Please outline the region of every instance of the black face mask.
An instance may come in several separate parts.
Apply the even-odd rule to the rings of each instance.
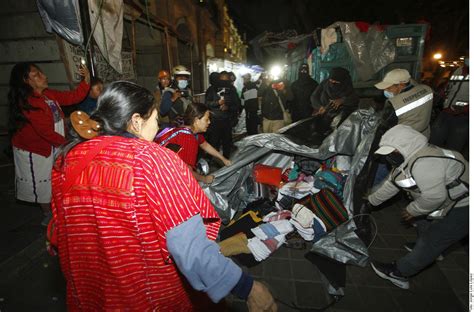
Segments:
[[[218,87],[225,88],[230,88],[232,85],[232,81],[228,80],[219,80],[218,85]]]
[[[393,168],[396,168],[400,166],[404,162],[404,158],[402,154],[398,152],[393,152],[391,153],[386,155],[385,158],[386,162]]]
[[[335,95],[341,95],[344,90],[344,85],[341,83],[335,83],[329,82],[328,87],[331,93]]]

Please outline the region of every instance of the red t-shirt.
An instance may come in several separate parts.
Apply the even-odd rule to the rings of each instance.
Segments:
[[[163,135],[155,139],[155,142],[162,146],[166,146],[169,144],[178,144],[181,148],[177,153],[180,158],[187,164],[193,168],[196,167],[198,151],[199,151],[199,145],[205,142],[205,137],[201,134],[195,134],[188,128],[182,127],[178,127],[170,130]]]

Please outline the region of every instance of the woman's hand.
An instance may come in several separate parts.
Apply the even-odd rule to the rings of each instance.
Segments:
[[[232,161],[226,158],[223,158],[222,161],[223,162],[225,166],[229,166],[232,165]]]
[[[86,65],[82,64],[81,64],[79,69],[79,73],[83,78],[87,84],[90,84],[90,73]]]
[[[277,306],[275,302],[273,297],[267,287],[258,281],[254,281],[253,285],[247,300],[247,305],[250,312],[265,311],[270,311],[272,312],[277,311]]]
[[[204,183],[209,184],[211,184],[214,180],[214,176],[212,175],[208,175],[204,177]]]

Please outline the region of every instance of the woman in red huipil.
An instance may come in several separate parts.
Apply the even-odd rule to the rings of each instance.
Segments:
[[[202,175],[196,171],[198,153],[200,148],[208,154],[220,160],[225,166],[229,166],[233,163],[226,158],[210,144],[206,141],[203,135],[208,129],[210,122],[210,111],[203,103],[190,103],[187,108],[184,117],[184,126],[170,129],[164,133],[160,133],[154,140],[162,146],[174,148],[178,155],[190,168],[194,177],[201,182],[208,183],[212,183],[214,176],[210,175]]]
[[[90,76],[87,67],[81,65],[80,74],[85,78],[74,91],[61,91],[49,89],[47,77],[36,64],[24,62],[16,64],[12,69],[10,79],[10,89],[8,94],[9,108],[9,130],[11,137],[15,166],[15,172],[16,198],[25,201],[40,204],[44,214],[43,225],[47,225],[51,215],[50,205],[51,197],[51,171],[54,160],[54,150],[66,142],[64,130],[64,115],[60,106],[76,104],[82,101],[88,95]]]
[[[214,242],[220,225],[219,218],[185,163],[175,153],[152,142],[158,129],[158,113],[154,105],[153,95],[146,89],[130,82],[118,81],[107,86],[99,98],[98,106],[90,118],[82,112],[72,113],[71,119],[77,138],[64,147],[53,170],[53,230],[57,237],[57,246],[61,267],[67,282],[67,304],[70,311],[101,311],[105,310],[124,311],[208,311],[220,309],[214,305],[231,292],[247,301],[251,311],[267,309],[275,312],[276,306],[266,287],[255,281],[230,260],[220,254],[218,245]]]

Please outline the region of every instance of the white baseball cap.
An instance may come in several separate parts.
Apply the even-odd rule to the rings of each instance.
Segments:
[[[383,145],[385,146],[381,146],[374,152],[377,154],[383,155],[387,155],[391,153],[397,149],[391,146]]]
[[[394,69],[386,74],[382,81],[376,84],[375,85],[376,88],[383,90],[393,85],[399,84],[402,83],[407,83],[409,82],[411,77],[409,72],[405,69]]]

